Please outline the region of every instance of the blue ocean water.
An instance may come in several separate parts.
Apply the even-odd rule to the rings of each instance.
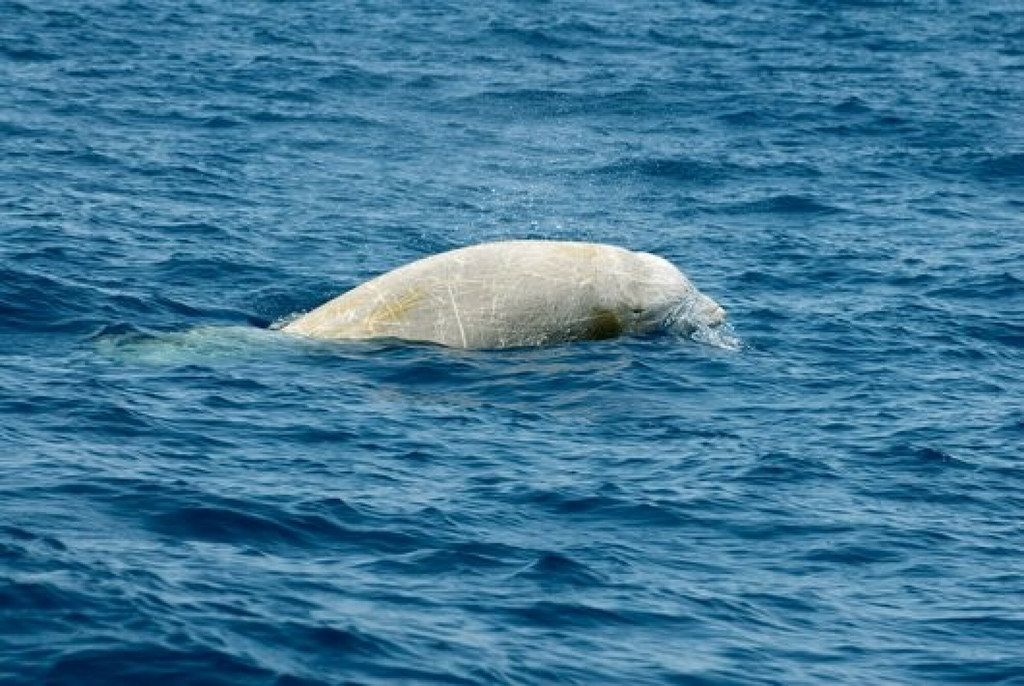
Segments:
[[[581,2],[436,2],[0,0],[0,680],[4,683],[316,684],[321,683],[1024,683],[1024,8],[1018,0]],[[666,256],[728,309],[737,350],[663,335],[508,351],[463,351],[394,342],[314,345],[267,327],[409,260],[476,242],[523,237],[602,241]]]

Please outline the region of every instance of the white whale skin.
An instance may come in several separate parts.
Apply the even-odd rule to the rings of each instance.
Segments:
[[[582,242],[521,240],[479,244],[434,255],[408,264],[370,280],[286,324],[281,331],[321,339],[358,339],[391,338],[429,342],[457,348],[501,348],[607,338],[623,334],[642,334],[665,328],[687,333],[702,327],[716,327],[724,321],[726,311],[710,298],[697,290],[677,268],[662,258],[609,245]]]

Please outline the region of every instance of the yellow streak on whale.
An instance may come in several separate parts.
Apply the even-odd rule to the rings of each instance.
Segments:
[[[367,331],[372,334],[385,334],[386,326],[399,324],[410,311],[424,299],[426,294],[419,288],[411,288],[395,296],[384,300],[365,318],[364,325]]]

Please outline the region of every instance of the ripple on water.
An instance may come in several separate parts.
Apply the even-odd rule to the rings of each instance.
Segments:
[[[533,4],[152,2],[0,5],[0,445],[0,681],[14,683],[787,683],[906,683],[1008,680],[1023,672],[1019,615],[1024,373],[1022,313],[1020,10],[996,0],[954,3],[559,3],[557,19]],[[520,237],[608,242],[670,258],[729,311],[726,327],[509,351],[464,351],[393,341],[334,343],[282,335],[274,325],[400,263],[467,244]]]

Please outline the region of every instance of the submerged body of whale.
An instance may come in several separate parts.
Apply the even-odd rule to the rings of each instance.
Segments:
[[[480,244],[421,259],[370,280],[285,325],[281,331],[322,339],[356,339],[391,338],[428,342],[459,348],[502,348],[614,337],[621,334],[642,334],[664,329],[686,332],[721,325],[726,312],[710,298],[697,290],[677,268],[661,257],[608,245],[579,242],[524,240]]]

